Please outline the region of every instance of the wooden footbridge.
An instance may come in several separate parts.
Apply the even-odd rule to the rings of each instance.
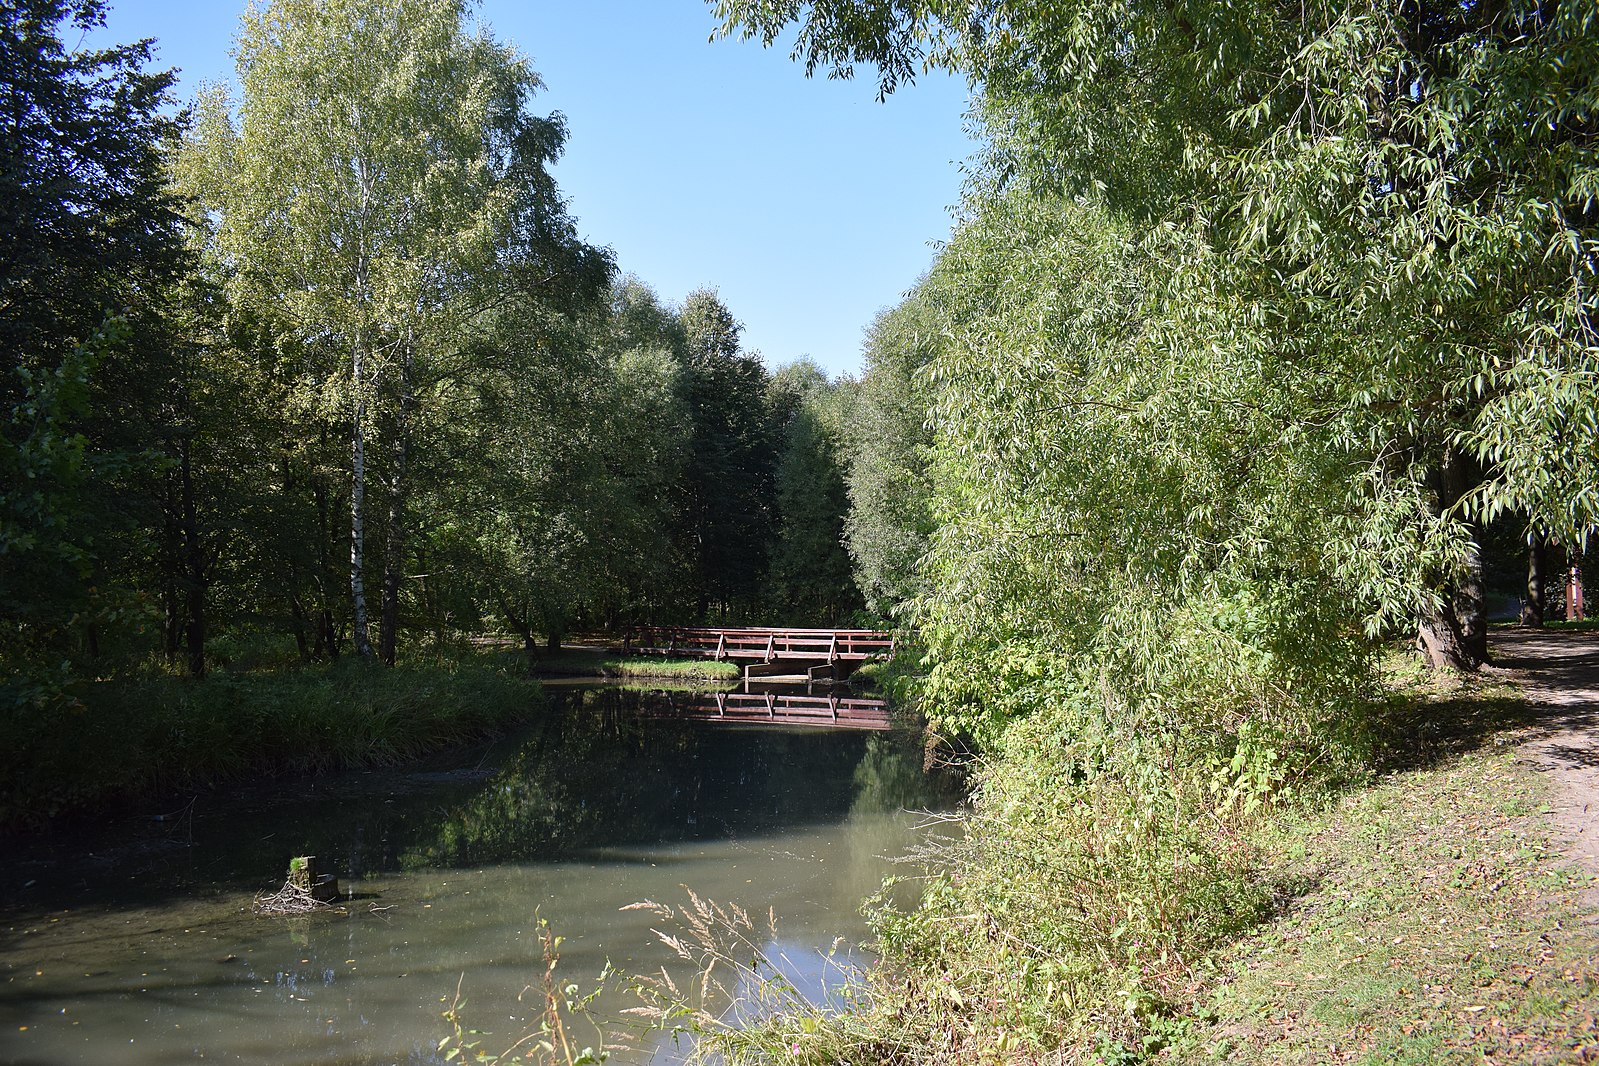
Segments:
[[[883,631],[830,629],[682,627],[641,627],[630,632],[622,648],[626,653],[712,659],[743,663],[745,679],[802,675],[808,680],[842,680],[868,659],[892,655],[894,648],[893,634]]]

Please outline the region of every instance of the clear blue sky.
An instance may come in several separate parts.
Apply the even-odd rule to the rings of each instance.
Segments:
[[[932,261],[931,243],[947,237],[961,182],[960,164],[973,150],[961,127],[967,99],[963,83],[931,75],[878,104],[870,75],[846,83],[807,78],[782,47],[763,51],[757,42],[706,41],[715,21],[704,0],[486,0],[481,16],[497,37],[527,53],[547,84],[534,109],[565,113],[569,128],[567,153],[554,172],[586,239],[615,250],[621,270],[636,274],[673,304],[697,287],[713,286],[745,328],[744,341],[774,367],[808,355],[834,375],[858,371],[862,331],[880,309],[894,305]],[[156,37],[158,65],[180,68],[179,95],[187,100],[200,81],[232,78],[231,45],[243,0],[199,4],[166,0],[111,0],[104,36],[119,42]]]

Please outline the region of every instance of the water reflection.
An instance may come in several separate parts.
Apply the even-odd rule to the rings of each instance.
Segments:
[[[280,1062],[432,1062],[442,1004],[463,974],[481,1028],[509,1033],[538,1015],[515,995],[538,971],[535,919],[543,915],[568,939],[562,968],[576,979],[597,973],[605,959],[651,968],[661,961],[644,915],[619,909],[642,898],[682,899],[682,884],[710,897],[779,912],[784,951],[801,960],[839,936],[861,935],[855,908],[884,875],[884,859],[915,840],[910,810],[948,802],[949,784],[922,774],[915,740],[897,734],[708,725],[669,718],[646,696],[606,688],[559,691],[553,710],[516,738],[400,772],[361,774],[200,797],[178,834],[142,821],[131,834],[53,841],[13,862],[0,961],[0,1061],[165,1062],[202,1055]],[[287,921],[250,915],[250,893],[276,886],[289,854],[317,853],[355,893],[342,914]]]

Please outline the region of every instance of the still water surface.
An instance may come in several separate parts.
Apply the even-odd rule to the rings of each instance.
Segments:
[[[608,958],[627,971],[647,972],[670,960],[651,934],[649,913],[621,908],[639,900],[685,903],[686,891],[778,914],[777,951],[803,983],[820,982],[834,938],[859,941],[866,931],[856,909],[920,832],[916,811],[951,801],[950,783],[924,776],[915,740],[898,734],[694,723],[649,716],[648,695],[593,688],[556,691],[551,712],[515,737],[406,769],[330,777],[205,795],[169,821],[141,816],[105,835],[52,841],[12,854],[0,882],[0,1062],[153,1064],[203,1060],[296,1064],[440,1062],[441,1013],[460,983],[468,1025],[488,1032],[485,1048],[506,1047],[538,1020],[539,1004],[517,996],[541,971],[537,918],[564,936],[560,972],[587,987]],[[288,857],[309,852],[338,874],[349,897],[339,912],[287,919],[254,916],[252,898],[281,884]],[[612,1062],[671,1062],[678,1056],[670,1042],[644,1036]],[[607,1014],[628,1005],[619,993],[600,1002]]]

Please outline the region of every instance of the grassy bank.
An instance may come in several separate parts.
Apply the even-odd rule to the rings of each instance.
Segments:
[[[704,1050],[736,1062],[857,1063],[1423,1062],[1502,1056],[1519,1061],[1585,1061],[1598,1054],[1599,970],[1593,925],[1582,925],[1577,894],[1590,881],[1559,860],[1543,820],[1545,783],[1516,761],[1514,744],[1529,712],[1511,689],[1473,682],[1431,688],[1413,672],[1359,730],[1368,772],[1292,782],[1272,749],[1240,747],[1209,776],[1169,765],[1150,770],[1160,785],[1097,777],[1079,762],[1083,747],[1042,718],[1012,728],[1004,751],[989,761],[961,835],[929,850],[917,907],[876,906],[874,922],[883,960],[842,1014],[790,1008],[735,1033],[710,1025]],[[1252,775],[1257,790],[1229,792]]]
[[[1546,783],[1516,757],[1516,709],[1477,695],[1441,705],[1443,725],[1484,724],[1495,728],[1465,731],[1461,750],[1421,766],[1396,772],[1322,811],[1288,820],[1264,842],[1268,871],[1277,882],[1299,887],[1272,919],[1206,963],[1185,1028],[1161,1061],[1223,1060],[1242,1063],[1585,1062],[1599,1060],[1599,955],[1578,894],[1591,880],[1563,861],[1545,821]]]
[[[42,723],[31,714],[8,712],[0,721],[0,829],[24,828],[63,814],[91,811],[245,777],[394,763],[498,732],[544,706],[539,684],[483,665],[465,664],[386,668],[345,661],[332,667],[211,677],[199,682],[170,678],[79,683],[69,691],[74,704]]]
[[[600,652],[565,651],[561,654],[542,657],[533,662],[536,674],[549,677],[592,677],[596,678],[725,681],[738,681],[742,675],[739,666],[732,662],[703,659],[676,659],[652,657],[629,657]]]

